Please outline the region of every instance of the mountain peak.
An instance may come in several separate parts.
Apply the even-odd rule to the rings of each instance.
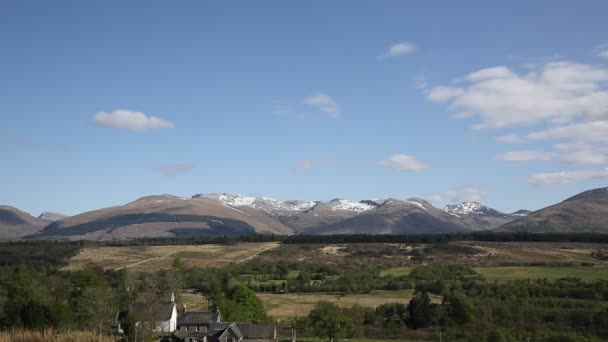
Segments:
[[[608,202],[608,186],[603,188],[598,188],[589,190],[582,192],[563,201],[563,202],[576,201],[581,201],[579,200],[588,201],[597,201]]]
[[[451,205],[447,205],[443,210],[447,212],[453,214],[473,215],[484,214],[486,210],[484,209],[490,209],[477,202],[471,201],[463,202],[459,204]]]
[[[45,211],[46,212],[42,212],[37,218],[44,221],[51,222],[57,221],[65,218],[69,216],[61,214],[58,213]]]
[[[368,201],[355,201],[336,198],[332,200],[328,203],[332,210],[342,210],[347,211],[362,212],[374,209],[378,205],[373,205]]]

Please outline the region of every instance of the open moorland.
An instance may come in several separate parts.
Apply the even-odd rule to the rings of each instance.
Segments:
[[[279,243],[273,242],[265,243],[247,243],[232,245],[186,245],[164,246],[140,246],[118,247],[96,247],[84,248],[76,255],[70,259],[67,269],[74,270],[97,265],[105,269],[120,269],[124,268],[135,271],[151,272],[171,268],[174,258],[180,258],[186,267],[221,267],[233,263],[241,263],[253,259],[259,254],[277,247]]]
[[[261,254],[261,258],[268,261],[295,260],[306,262],[324,263],[348,266],[372,266],[387,269],[391,268],[424,264],[455,265],[463,265],[475,267],[500,266],[557,266],[561,265],[576,266],[583,264],[608,265],[608,261],[595,259],[591,254],[597,250],[608,249],[608,244],[545,242],[502,242],[463,241],[446,244],[385,244],[381,243],[357,244],[284,244],[277,248]]]

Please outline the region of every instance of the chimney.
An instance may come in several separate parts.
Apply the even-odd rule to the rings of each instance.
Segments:
[[[175,302],[175,296],[173,292],[171,295],[171,301],[170,299],[171,303],[173,303]]]
[[[183,312],[185,313],[187,309],[186,306],[186,304],[183,304]]]

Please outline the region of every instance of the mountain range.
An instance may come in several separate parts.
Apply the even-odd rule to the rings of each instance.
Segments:
[[[505,213],[476,202],[466,202],[439,208],[420,198],[401,199],[387,198],[356,201],[341,199],[326,201],[305,201],[299,200],[281,201],[265,197],[255,197],[224,193],[198,194],[191,197],[180,197],[169,195],[157,195],[143,197],[127,204],[95,210],[68,217],[60,214],[45,212],[37,218],[15,208],[7,206],[0,206],[0,240],[25,239],[127,239],[145,237],[208,236],[244,234],[403,234],[457,233],[488,230],[501,231],[556,232],[608,232],[608,187],[583,192],[562,202],[534,212],[522,209],[512,213]]]

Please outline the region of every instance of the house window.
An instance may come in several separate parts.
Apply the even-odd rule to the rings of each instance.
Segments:
[[[227,336],[227,342],[235,342],[235,339],[233,337],[229,336],[228,338]]]

